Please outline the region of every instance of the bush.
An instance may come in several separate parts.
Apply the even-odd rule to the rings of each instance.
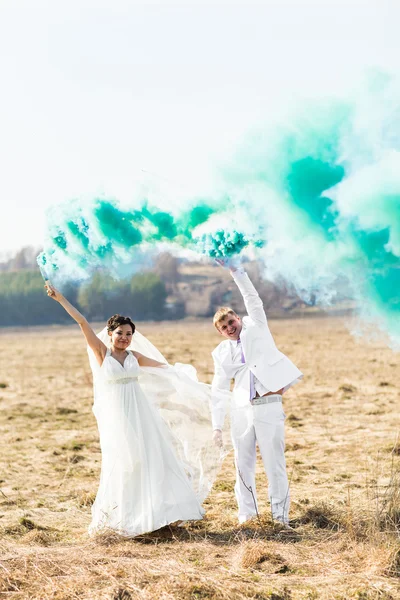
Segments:
[[[165,285],[156,274],[150,272],[133,276],[130,281],[115,282],[111,277],[98,273],[92,278],[91,282],[81,287],[78,294],[78,302],[86,317],[93,320],[104,320],[116,313],[128,315],[133,319],[158,318],[162,319],[165,315],[165,302],[167,294]]]
[[[134,275],[131,280],[130,285],[132,308],[134,318],[153,318],[160,321],[164,316],[167,293],[165,285],[158,275],[151,272]]]
[[[16,272],[6,272],[0,274],[0,325],[3,326],[60,323],[67,322],[70,318],[61,306],[53,300],[48,298],[44,290],[44,283],[39,273],[35,271],[23,270]],[[73,303],[76,301],[76,294],[74,288],[69,288],[64,290]]]
[[[129,313],[130,307],[129,297],[130,295],[129,283],[125,282],[116,282],[110,276],[96,273],[89,283],[84,284],[80,287],[77,298],[79,307],[88,319],[93,320],[104,320],[116,313],[124,314]]]

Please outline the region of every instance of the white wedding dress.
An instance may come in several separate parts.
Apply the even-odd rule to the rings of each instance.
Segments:
[[[152,531],[179,520],[201,520],[204,513],[201,503],[209,491],[225,453],[218,451],[211,442],[212,431],[209,413],[210,387],[198,382],[193,367],[187,365],[141,368],[130,350],[123,365],[114,358],[109,348],[103,363],[100,367],[89,349],[89,354],[94,380],[94,412],[98,424],[102,457],[100,484],[92,510],[92,521],[88,532],[93,533],[106,529],[112,529],[125,536],[135,536]],[[135,333],[130,348],[135,348],[135,341],[141,341],[140,351],[157,359],[165,361],[161,354],[140,333]],[[104,342],[108,341],[104,331],[99,336]]]

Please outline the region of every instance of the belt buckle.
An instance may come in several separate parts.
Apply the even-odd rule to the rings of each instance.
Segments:
[[[263,397],[257,396],[252,400],[252,404],[255,405],[260,405],[265,403],[265,400],[263,400]]]

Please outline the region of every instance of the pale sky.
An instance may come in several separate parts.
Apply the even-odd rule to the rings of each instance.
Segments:
[[[301,97],[336,94],[338,90],[353,86],[366,68],[377,67],[400,73],[400,46],[398,28],[400,13],[396,0],[288,0],[194,1],[94,0],[0,0],[0,175],[1,231],[0,255],[28,244],[40,245],[43,238],[45,207],[70,199],[105,193],[128,202],[146,170],[194,191],[209,183],[214,166],[236,147],[248,129],[269,118],[287,101]]]

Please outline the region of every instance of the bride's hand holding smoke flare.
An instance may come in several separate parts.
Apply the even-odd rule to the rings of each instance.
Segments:
[[[51,284],[48,280],[44,287],[46,289],[47,293],[48,296],[59,302],[64,298],[62,294],[53,286]]]

